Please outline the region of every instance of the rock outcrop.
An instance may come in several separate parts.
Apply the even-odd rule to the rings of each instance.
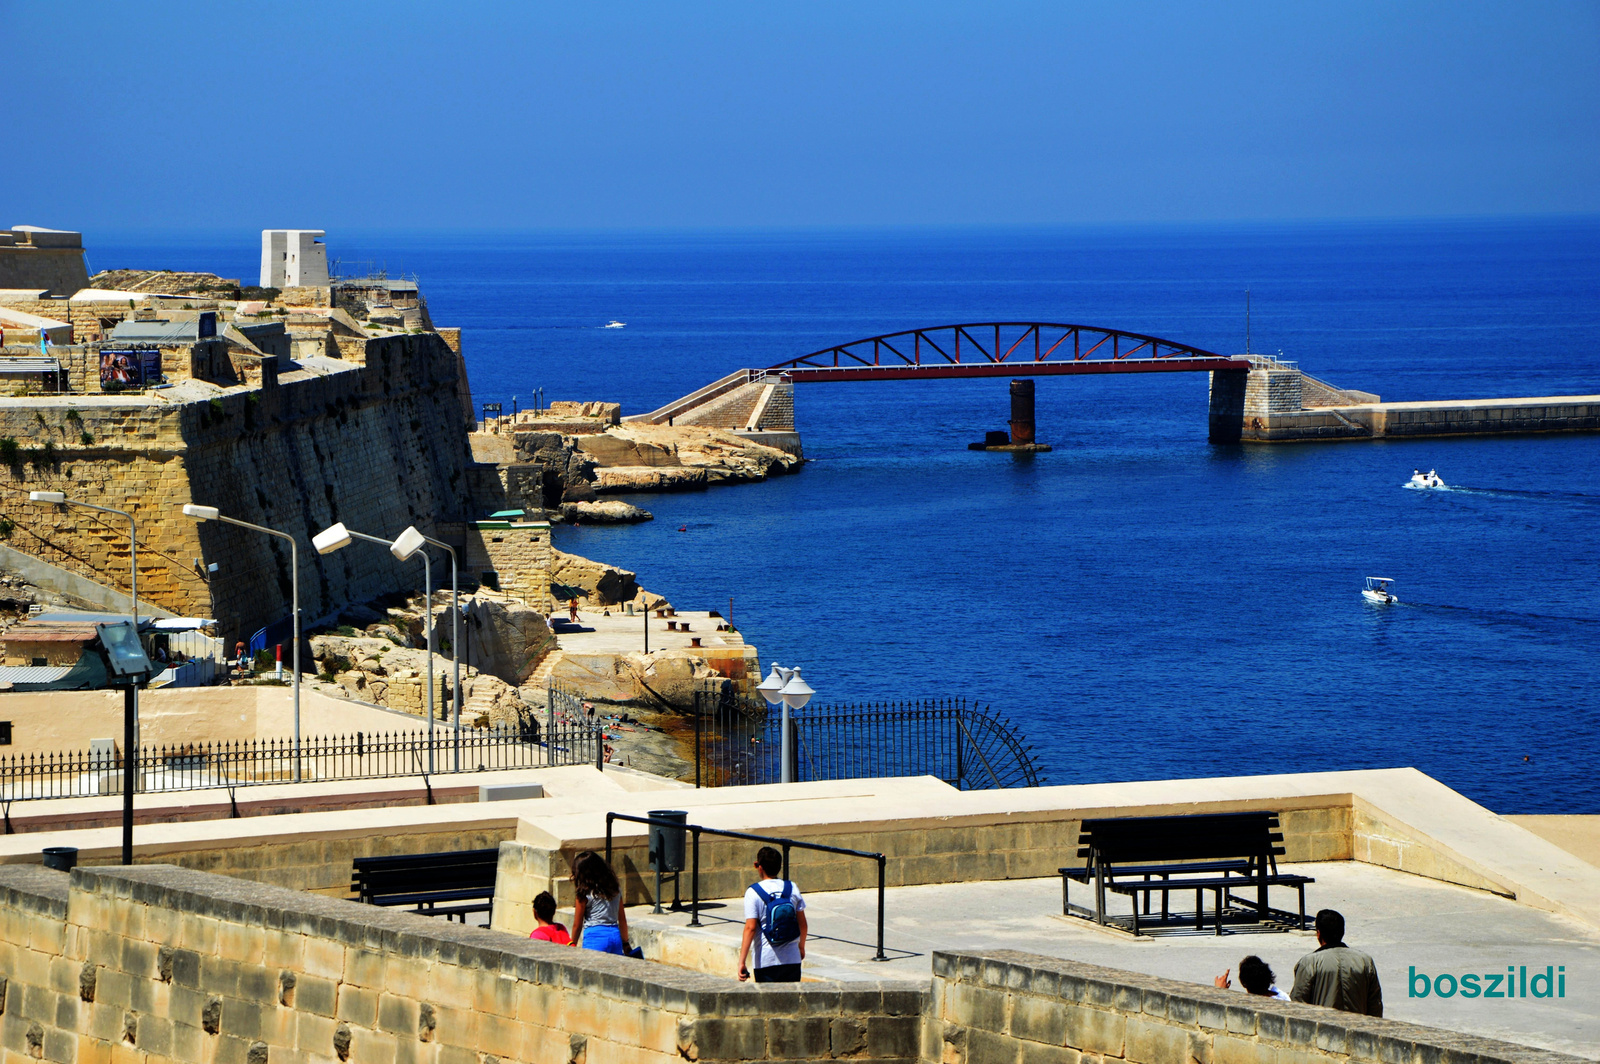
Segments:
[[[564,503],[552,517],[573,524],[586,523],[595,524],[636,523],[653,520],[653,513],[619,500],[603,500],[594,502]]]
[[[634,602],[642,607],[647,597],[652,609],[671,605],[658,596],[649,594],[639,587],[634,573],[575,555],[551,549],[551,582],[579,588],[590,592],[586,605],[590,607],[608,607]]]

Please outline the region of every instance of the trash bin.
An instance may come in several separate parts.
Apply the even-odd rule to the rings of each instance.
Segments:
[[[683,870],[685,862],[685,844],[686,830],[680,826],[676,828],[658,824],[650,824],[649,843],[651,867],[658,872],[675,873]],[[651,818],[670,820],[678,824],[687,824],[687,811],[671,810],[651,810],[648,814]]]
[[[76,864],[79,850],[75,847],[58,846],[44,848],[42,852],[43,865],[48,868],[61,871],[70,871]]]

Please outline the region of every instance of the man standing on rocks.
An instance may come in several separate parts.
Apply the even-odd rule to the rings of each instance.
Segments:
[[[1381,988],[1373,959],[1369,955],[1346,946],[1343,941],[1345,922],[1341,913],[1331,909],[1323,909],[1316,914],[1315,925],[1319,949],[1302,957],[1296,965],[1294,985],[1290,995],[1291,1000],[1377,1017],[1383,1016]]]

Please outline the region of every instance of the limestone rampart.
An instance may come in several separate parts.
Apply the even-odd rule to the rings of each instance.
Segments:
[[[923,1038],[924,1059],[945,1064],[984,1064],[1021,1061],[1054,1064],[1124,1061],[1128,1064],[1239,1064],[1379,1062],[1472,1061],[1482,1064],[1576,1064],[1580,1057],[1394,1020],[1359,1015],[1016,951],[934,952],[933,980]]]
[[[60,490],[72,498],[131,511],[139,523],[139,596],[177,614],[214,616],[230,641],[287,614],[290,597],[289,550],[280,540],[216,522],[197,523],[179,512],[186,501],[216,506],[231,516],[288,532],[301,543],[301,602],[307,616],[421,585],[421,565],[399,566],[379,548],[361,543],[326,557],[309,550],[310,536],[339,520],[374,535],[393,536],[412,523],[436,537],[438,525],[471,517],[470,464],[460,393],[466,389],[459,355],[436,334],[389,335],[356,342],[361,362],[339,372],[300,372],[280,381],[266,359],[238,358],[247,383],[206,397],[170,402],[159,394],[125,398],[91,395],[0,401],[0,436],[18,440],[21,449],[9,472],[0,471],[0,504],[16,524],[9,545],[76,573],[127,591],[128,537],[126,523],[112,515],[27,503],[29,490]],[[448,580],[448,566],[435,566],[435,578]]]
[[[275,1064],[335,1061],[357,1064],[483,1064],[487,1061],[660,1064],[832,1059],[907,1064],[917,1061],[926,990],[919,984],[886,981],[859,987],[811,983],[775,991],[645,961],[573,949],[409,914],[162,866],[54,872],[36,869],[0,869],[0,986],[5,987],[0,1036],[8,1059],[97,1064],[127,1060]]]

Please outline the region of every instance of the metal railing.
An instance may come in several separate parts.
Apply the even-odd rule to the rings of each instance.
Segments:
[[[563,727],[585,727],[592,730],[594,742],[587,759],[562,760],[561,764],[578,764],[591,763],[602,772],[611,752],[606,743],[603,727],[580,695],[552,680],[547,683],[547,714],[546,729],[554,735]]]
[[[875,961],[889,960],[884,950],[886,855],[780,837],[773,837],[706,827],[663,818],[608,812],[606,824],[606,862],[611,865],[613,854],[613,821],[620,820],[691,833],[691,878],[690,927],[702,926],[699,919],[700,899],[699,892],[700,836],[704,834],[777,845],[781,847],[783,859],[781,878],[789,880],[789,856],[791,847],[874,860],[877,864],[877,936]],[[659,909],[659,896],[655,901]]]
[[[791,779],[797,781],[932,775],[962,789],[1039,786],[1040,776],[1032,750],[997,712],[963,700],[942,700],[808,708],[791,713]],[[709,692],[697,693],[696,784],[702,786],[750,785],[780,781],[781,716],[761,704]]]
[[[291,738],[141,747],[135,761],[135,790],[148,793],[243,787],[294,782],[296,755]],[[603,734],[597,726],[573,721],[542,732],[537,723],[527,728],[465,729],[461,731],[462,771],[489,771],[574,764],[593,764],[603,757]],[[423,731],[303,739],[299,757],[301,782],[421,776],[427,783],[429,739]],[[0,802],[22,801],[123,793],[121,754],[109,743],[87,751],[18,755],[0,759]],[[443,731],[432,741],[435,753],[450,749],[454,739]]]

